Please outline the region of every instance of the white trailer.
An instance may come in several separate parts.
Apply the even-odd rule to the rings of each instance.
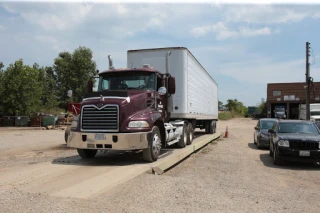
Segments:
[[[313,103],[315,104],[310,104],[310,120],[314,122],[316,121],[320,121],[320,103]],[[306,104],[300,104],[299,109],[299,119],[302,120],[306,120]]]
[[[135,50],[128,50],[127,55],[127,65],[129,69],[141,67],[144,64],[148,64],[156,70],[164,73],[168,70],[171,75],[176,78],[176,93],[169,98],[169,108],[171,115],[170,120],[186,120],[193,121],[196,128],[205,129],[207,133],[215,133],[216,129],[216,121],[218,121],[218,84],[186,47],[168,47],[166,48],[143,49]],[[166,56],[169,50],[171,52],[167,65],[166,62]]]

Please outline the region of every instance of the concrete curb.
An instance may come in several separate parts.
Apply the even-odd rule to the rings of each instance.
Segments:
[[[14,131],[29,130],[44,130],[47,128],[45,127],[0,127],[0,131]]]
[[[181,152],[174,154],[173,155],[168,157],[162,161],[158,163],[155,164],[152,168],[152,169],[154,173],[159,175],[163,174],[166,170],[170,168],[196,151],[200,149],[209,143],[221,137],[222,135],[223,134],[216,133],[214,134],[209,136],[194,144],[188,146],[182,149]]]

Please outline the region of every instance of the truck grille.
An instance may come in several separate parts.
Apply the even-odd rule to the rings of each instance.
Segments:
[[[106,105],[99,109],[97,108],[93,105],[88,105],[90,106],[84,106],[82,109],[82,119],[81,124],[82,128],[80,128],[84,131],[101,132],[117,132],[118,130],[119,109],[117,105]]]
[[[319,148],[319,142],[313,141],[302,141],[296,140],[292,140],[288,143],[290,143],[290,149],[301,150],[318,150]]]

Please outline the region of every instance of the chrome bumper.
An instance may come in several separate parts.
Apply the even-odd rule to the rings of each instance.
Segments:
[[[151,135],[151,132],[126,133],[92,133],[74,132],[70,131],[68,138],[67,145],[68,147],[84,149],[98,149],[121,150],[136,150],[148,148],[148,139]]]

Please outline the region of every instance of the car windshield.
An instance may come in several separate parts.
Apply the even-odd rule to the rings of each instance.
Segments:
[[[261,121],[261,129],[271,129],[274,123],[274,121]]]
[[[300,133],[311,134],[315,134],[319,135],[319,132],[315,124],[311,123],[303,123],[293,122],[289,122],[287,123],[280,123],[278,129],[278,133]]]
[[[155,82],[155,73],[145,72],[134,71],[134,72],[130,71],[130,72],[108,73],[100,76],[99,80],[99,84],[98,91],[107,90],[155,90],[156,87]]]
[[[275,110],[275,111],[280,112],[284,112],[285,111],[284,108],[278,108],[276,109]]]

